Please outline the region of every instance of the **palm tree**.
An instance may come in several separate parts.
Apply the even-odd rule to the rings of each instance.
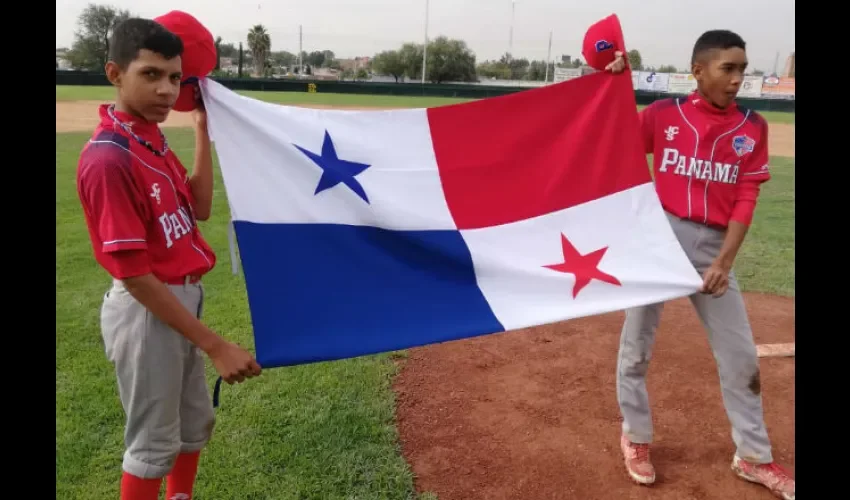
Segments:
[[[266,58],[270,52],[271,44],[270,36],[263,25],[259,24],[252,27],[248,34],[247,38],[248,46],[252,53],[255,73],[257,75],[261,77],[264,73]]]

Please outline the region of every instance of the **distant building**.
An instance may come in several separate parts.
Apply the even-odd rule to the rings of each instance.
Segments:
[[[336,70],[328,68],[313,68],[310,77],[315,80],[338,80],[340,72]]]
[[[362,68],[365,69],[369,67],[371,60],[371,58],[367,56],[362,56],[360,57],[356,57],[352,59],[339,59],[338,61],[341,69],[346,70],[351,70],[355,71]]]
[[[787,58],[784,70],[781,77],[795,78],[795,52],[792,52],[790,56]]]

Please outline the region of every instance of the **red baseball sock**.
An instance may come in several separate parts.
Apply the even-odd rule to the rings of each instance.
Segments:
[[[167,477],[166,496],[166,500],[191,500],[197,471],[199,462],[200,451],[188,453],[180,453],[171,472]]]
[[[122,474],[121,489],[121,500],[157,500],[158,498],[162,480],[161,478],[151,479],[143,479],[125,472]]]

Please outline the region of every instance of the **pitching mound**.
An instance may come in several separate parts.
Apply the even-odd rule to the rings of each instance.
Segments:
[[[441,500],[646,499],[658,500],[763,499],[773,498],[765,488],[740,480],[729,470],[734,447],[722,402],[715,362],[702,326],[686,298],[666,305],[657,337],[648,382],[657,436],[652,455],[657,469],[657,483],[650,488],[634,485],[625,473],[619,448],[620,419],[615,390],[616,358],[623,313],[614,313],[550,326],[413,349],[396,381],[399,427],[405,455],[417,476],[417,490],[435,492]],[[795,361],[793,357],[760,357],[766,423],[773,442],[775,458],[794,472]],[[746,295],[757,344],[794,342],[794,299],[761,295]]]

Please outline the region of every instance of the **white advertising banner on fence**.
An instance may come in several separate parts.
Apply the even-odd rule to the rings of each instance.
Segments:
[[[746,76],[742,84],[737,97],[752,98],[756,98],[761,97],[763,80],[761,76]]]
[[[675,74],[669,74],[667,91],[672,94],[688,94],[696,90],[697,86],[697,82],[692,74],[677,73]]]
[[[668,88],[669,74],[652,72],[641,71],[639,74],[638,89],[639,90],[658,92],[666,92]]]
[[[633,89],[636,90],[638,89],[639,85],[640,76],[640,72],[632,72],[632,79]]]
[[[554,70],[554,74],[553,83],[556,83],[568,80],[582,76],[582,70],[579,68],[562,68],[556,67]]]
[[[793,97],[795,94],[795,78],[782,77],[769,76],[764,77],[761,92],[763,97]]]

